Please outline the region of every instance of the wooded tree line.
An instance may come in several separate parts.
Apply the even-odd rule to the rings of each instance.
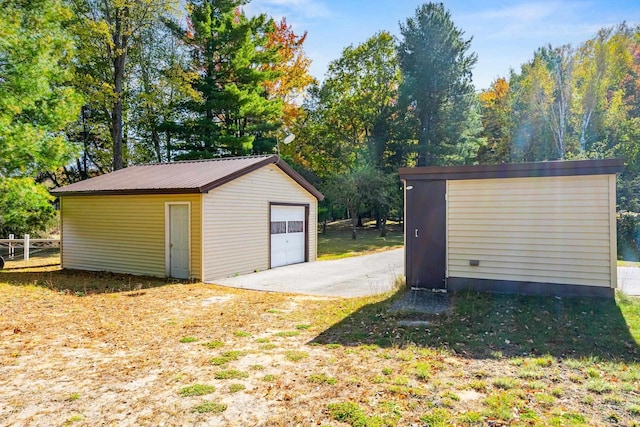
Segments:
[[[59,186],[134,164],[278,152],[328,196],[322,215],[351,216],[355,231],[356,219],[365,213],[376,217],[383,231],[386,217],[402,215],[401,186],[396,173],[401,166],[488,163],[623,156],[629,164],[620,180],[620,208],[640,211],[639,87],[640,83],[640,29],[623,26],[604,30],[578,47],[541,47],[530,61],[478,94],[472,84],[472,72],[477,58],[470,50],[471,39],[455,25],[443,4],[427,3],[401,24],[399,37],[380,31],[360,45],[346,47],[339,58],[332,62],[321,84],[308,74],[310,62],[304,51],[305,34],[295,34],[285,19],[277,22],[265,15],[247,16],[243,8],[247,0],[99,0],[0,0],[4,14],[0,18],[0,180],[3,196],[0,202],[0,232],[22,233],[43,228],[53,212],[50,198],[41,184]],[[297,135],[291,144],[280,143],[288,132]]]

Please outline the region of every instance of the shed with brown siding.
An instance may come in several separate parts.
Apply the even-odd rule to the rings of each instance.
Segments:
[[[317,250],[317,201],[323,198],[322,194],[277,156],[252,156],[134,166],[56,189],[51,192],[60,198],[61,214],[62,268],[125,273],[165,277],[188,278],[208,281],[236,274],[242,274],[288,264],[315,260]]]
[[[617,284],[616,269],[616,175],[623,167],[621,159],[443,167],[400,168],[400,176],[405,184],[405,270],[408,287],[455,291],[466,289],[515,293],[564,295],[613,296]]]

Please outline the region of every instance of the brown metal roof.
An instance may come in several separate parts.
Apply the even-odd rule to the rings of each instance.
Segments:
[[[159,163],[133,166],[55,189],[50,192],[57,196],[74,195],[119,194],[158,194],[203,193],[269,164],[274,164],[306,190],[321,201],[324,197],[320,192],[276,155],[269,155],[187,161],[168,163]]]
[[[486,165],[467,165],[461,166],[400,168],[399,173],[400,177],[405,180],[450,180],[504,178],[529,177],[588,175],[613,174],[620,173],[624,166],[624,159],[597,159],[594,160],[556,161]]]

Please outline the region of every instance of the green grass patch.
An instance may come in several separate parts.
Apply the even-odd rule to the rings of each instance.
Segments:
[[[582,414],[571,412],[563,412],[565,413],[555,414],[550,420],[550,425],[555,426],[582,426],[587,424],[586,419]]]
[[[306,330],[310,328],[312,326],[308,324],[299,324],[294,327],[298,330]]]
[[[430,379],[433,375],[435,369],[431,363],[425,362],[417,362],[415,368],[415,374],[417,378],[424,381]]]
[[[204,402],[204,403],[197,405],[193,407],[192,412],[203,413],[222,413],[227,409],[227,405],[216,402]]]
[[[503,421],[512,421],[516,416],[515,410],[524,408],[524,403],[520,397],[513,390],[495,393],[489,396],[483,402],[487,408],[484,412],[484,415],[490,418]]]
[[[557,399],[555,397],[549,394],[545,393],[538,393],[534,395],[534,399],[540,404],[545,407],[552,407]]]
[[[193,342],[198,341],[198,338],[190,336],[187,336],[182,338],[178,341],[181,343],[189,343]]]
[[[237,370],[222,370],[215,373],[214,376],[215,379],[242,379],[250,377],[248,376],[250,375],[246,372]]]
[[[211,385],[201,384],[195,384],[183,388],[178,392],[182,397],[195,396],[199,396],[208,394],[212,393],[216,390],[215,386]]]
[[[238,383],[234,383],[229,385],[229,392],[232,393],[236,393],[242,391],[246,389],[246,387],[244,384]]]
[[[617,260],[617,266],[622,267],[640,267],[640,262],[632,261]]]
[[[547,375],[540,368],[528,367],[521,369],[518,374],[518,377],[522,379],[532,380],[536,380],[544,378]]]
[[[514,388],[518,386],[519,382],[515,379],[510,377],[498,377],[493,380],[492,383],[493,386],[499,389],[505,390],[509,390]]]
[[[238,360],[240,357],[245,355],[249,352],[236,350],[231,350],[233,351],[229,351],[223,352],[220,356],[214,357],[209,361],[214,365],[219,366],[229,363],[229,362]]]
[[[380,237],[380,231],[374,229],[370,226],[363,228],[358,228],[356,234],[356,239],[352,239],[351,230],[349,221],[339,221],[327,225],[326,233],[322,233],[318,234],[318,260],[338,259],[391,249],[402,247],[404,244],[404,237],[402,229],[398,224],[391,222],[387,222],[387,235],[384,237]]]
[[[83,420],[83,417],[79,414],[74,414],[65,421],[65,425],[70,425],[74,423],[79,422]]]
[[[207,348],[212,349],[216,349],[221,347],[224,346],[225,343],[221,341],[217,340],[212,340],[214,341],[209,341],[205,343],[201,344]]]
[[[302,351],[292,350],[288,350],[290,351],[285,351],[285,357],[286,359],[294,362],[298,362],[305,359],[309,357],[309,353]]]
[[[341,345],[343,344],[335,343],[330,343],[325,345],[325,347],[328,349],[336,349],[344,347]]]
[[[368,416],[360,406],[352,402],[342,402],[340,403],[333,403],[328,405],[329,413],[334,420],[343,422],[355,427],[376,427],[385,425],[380,417],[374,417]]]
[[[248,332],[244,331],[235,331],[234,334],[234,336],[239,337],[251,337],[252,334]]]
[[[431,427],[444,427],[451,426],[452,424],[453,417],[451,413],[448,409],[441,408],[437,408],[428,412],[420,417],[420,421]]]
[[[487,382],[483,380],[473,380],[468,383],[469,387],[474,390],[478,392],[482,392],[486,391],[487,387]]]
[[[333,385],[337,383],[337,379],[335,377],[331,377],[323,373],[319,373],[321,374],[312,374],[307,377],[307,380],[312,383],[319,384],[326,384]]]
[[[480,426],[484,424],[484,419],[483,415],[479,412],[474,411],[470,411],[458,417],[458,423],[467,426]]]
[[[268,343],[264,344],[261,344],[259,347],[260,351],[261,350],[267,351],[272,350],[278,347],[278,345],[274,343]]]
[[[300,335],[300,331],[298,330],[292,330],[290,331],[281,331],[274,334],[275,336],[282,337],[292,337]]]
[[[555,362],[555,360],[552,356],[548,355],[547,356],[536,358],[533,361],[536,366],[543,367],[548,367],[552,366]]]
[[[603,379],[599,378],[593,378],[588,380],[585,386],[588,391],[594,393],[599,394],[603,394],[608,393],[612,391],[614,387],[607,381]]]

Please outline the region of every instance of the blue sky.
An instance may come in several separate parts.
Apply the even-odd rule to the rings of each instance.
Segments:
[[[487,88],[495,78],[507,75],[510,68],[519,69],[520,65],[530,59],[537,48],[550,43],[554,46],[569,44],[576,46],[594,35],[601,28],[626,22],[631,25],[640,24],[640,0],[609,0],[545,1],[453,0],[443,2],[457,27],[464,31],[466,38],[473,37],[472,48],[478,55],[478,62],[474,71],[474,82],[478,90]],[[416,9],[424,1],[404,0],[252,0],[246,8],[250,15],[263,12],[277,19],[285,16],[297,34],[308,32],[305,51],[313,61],[310,71],[317,79],[322,80],[329,62],[340,57],[343,49],[351,44],[356,45],[364,41],[379,31],[386,30],[399,37],[399,23],[414,15]]]

